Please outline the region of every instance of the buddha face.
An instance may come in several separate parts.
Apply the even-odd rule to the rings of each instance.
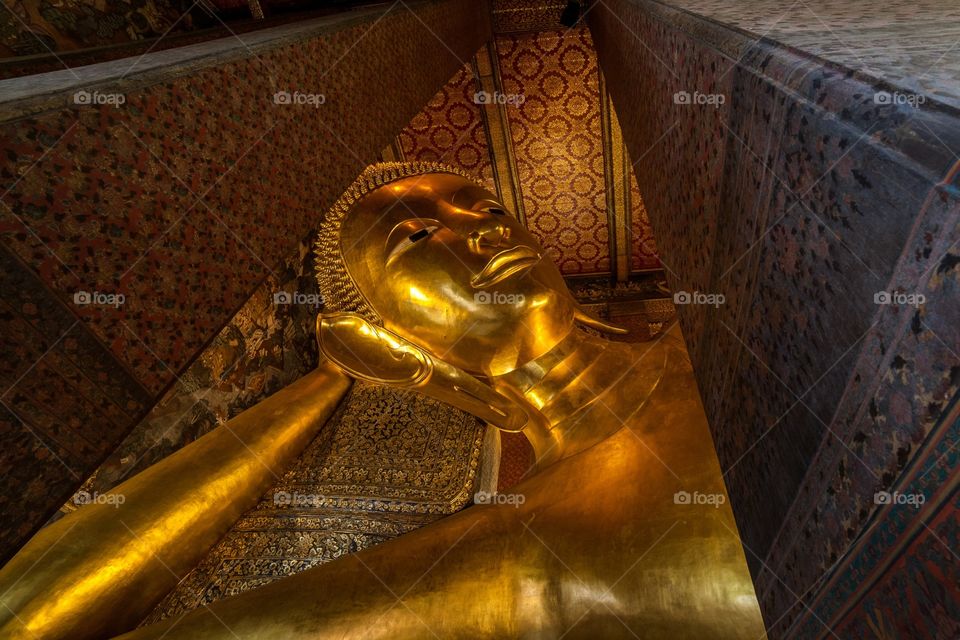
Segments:
[[[342,223],[340,241],[346,268],[368,302],[383,320],[385,327],[429,351],[434,356],[467,371],[491,376],[506,373],[549,350],[571,331],[576,306],[557,268],[545,255],[538,243],[490,192],[455,174],[438,173],[410,177],[384,185],[359,201]]]

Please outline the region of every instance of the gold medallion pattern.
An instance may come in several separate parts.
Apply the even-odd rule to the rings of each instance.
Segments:
[[[590,34],[585,28],[505,36],[496,41],[505,95],[524,95],[523,104],[507,109],[520,180],[524,190],[527,224],[564,275],[609,272],[611,267],[606,208],[603,155],[600,127],[599,70]]]

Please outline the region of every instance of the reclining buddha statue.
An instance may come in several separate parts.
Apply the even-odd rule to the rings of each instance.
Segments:
[[[650,342],[625,343],[599,337],[619,330],[583,312],[537,241],[487,189],[456,169],[430,163],[388,163],[373,166],[363,173],[323,220],[317,244],[318,278],[326,306],[316,325],[323,361],[356,379],[418,391],[470,412],[498,428],[525,433],[535,452],[536,468],[504,496],[478,504],[403,536],[164,622],[137,629],[121,637],[130,639],[223,638],[629,638],[762,639],[764,631],[754,590],[683,340],[677,325]]]

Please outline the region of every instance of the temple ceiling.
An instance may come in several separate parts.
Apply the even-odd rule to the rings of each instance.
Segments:
[[[604,87],[590,33],[585,27],[566,29],[550,18],[555,7],[545,4],[538,15],[513,13],[514,23],[499,17],[500,33],[463,66],[403,130],[385,154],[389,159],[440,161],[463,169],[481,178],[540,240],[564,275],[614,275],[625,281],[631,273],[660,267],[656,244],[612,105]],[[529,27],[549,27],[531,32]]]

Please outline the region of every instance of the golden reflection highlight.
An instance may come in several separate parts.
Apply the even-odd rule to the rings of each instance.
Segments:
[[[0,572],[0,638],[58,640],[104,639],[135,627],[245,511],[249,510],[317,434],[349,387],[351,381],[336,367],[325,361],[318,369],[110,491],[124,499],[86,505],[39,531]]]

